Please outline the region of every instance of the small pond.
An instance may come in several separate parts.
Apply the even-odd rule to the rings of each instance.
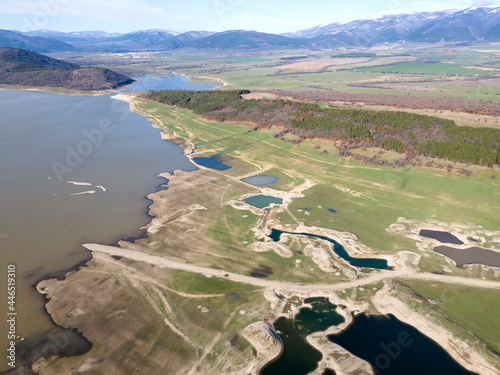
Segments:
[[[260,195],[256,195],[243,200],[247,203],[255,207],[260,208],[262,209],[267,207],[271,204],[282,204],[283,200],[281,198],[271,197],[273,196]]]
[[[278,178],[274,176],[270,175],[255,175],[257,176],[253,176],[241,179],[244,182],[254,186],[264,186],[271,185],[275,184],[278,180]]]
[[[463,242],[455,236],[447,232],[431,230],[421,230],[418,235],[425,237],[435,239],[442,243],[447,243],[461,245],[463,244]]]
[[[484,249],[477,247],[473,247],[465,249],[458,249],[446,246],[439,246],[434,248],[434,251],[441,254],[446,256],[452,259],[456,262],[457,267],[462,267],[467,264],[481,264],[491,266],[500,267],[500,253],[490,250]]]
[[[223,163],[219,160],[218,160],[216,156],[212,156],[214,157],[195,157],[191,160],[197,164],[207,168],[218,170],[227,170],[231,168],[231,167]]]

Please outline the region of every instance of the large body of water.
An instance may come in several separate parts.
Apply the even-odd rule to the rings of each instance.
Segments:
[[[140,235],[140,228],[149,222],[147,195],[159,189],[167,181],[156,176],[162,172],[171,172],[177,169],[192,170],[198,168],[183,155],[182,150],[171,143],[161,140],[160,133],[144,117],[130,111],[128,103],[110,98],[113,95],[95,96],[73,96],[23,91],[0,91],[0,109],[2,116],[0,127],[0,253],[1,263],[0,298],[5,308],[7,299],[6,285],[7,265],[16,265],[17,282],[16,305],[17,316],[16,333],[28,339],[17,349],[33,344],[48,330],[58,330],[44,310],[44,298],[34,290],[33,285],[40,279],[74,266],[88,258],[89,254],[80,244],[87,242],[111,243],[123,238]],[[180,88],[197,90],[214,86],[189,85],[184,78],[172,76],[165,79],[146,78],[146,83],[141,80],[126,91],[134,90]],[[0,326],[0,347],[2,354],[6,352],[7,325],[4,321]],[[6,358],[3,354],[0,359],[0,371],[6,369]]]

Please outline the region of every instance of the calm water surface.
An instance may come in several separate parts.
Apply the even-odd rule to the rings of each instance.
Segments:
[[[329,340],[341,346],[353,354],[369,362],[372,366],[376,375],[442,375],[446,374],[461,375],[469,375],[473,374],[462,367],[443,349],[433,341],[411,326],[401,322],[391,315],[387,316],[367,316],[363,314],[355,317],[353,323],[345,330],[339,334],[327,336]]]

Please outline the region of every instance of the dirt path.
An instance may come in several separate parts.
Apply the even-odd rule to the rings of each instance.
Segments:
[[[198,360],[191,369],[188,374],[189,375],[194,374],[198,367],[202,363],[205,358],[212,350],[216,344],[222,337],[225,331],[224,331],[227,326],[233,318],[240,308],[239,306],[237,309],[233,311],[233,312],[224,323],[222,330],[215,336],[211,343],[207,346]]]
[[[209,298],[216,298],[225,296],[225,293],[215,294],[191,294],[182,292],[172,289],[152,278],[142,273],[131,267],[127,266],[120,262],[114,260],[110,258],[100,257],[97,253],[96,255],[100,261],[104,261],[119,267],[123,269],[128,276],[143,282],[147,282],[157,287],[186,298],[204,299]],[[105,273],[109,273],[113,274],[114,271],[107,272],[103,271],[88,270],[88,272]]]
[[[182,270],[195,273],[222,278],[236,282],[247,284],[270,289],[280,289],[300,292],[339,291],[371,284],[376,283],[382,280],[399,278],[408,279],[414,279],[432,281],[495,289],[500,289],[500,282],[485,280],[425,273],[417,273],[409,269],[404,268],[396,271],[381,271],[359,279],[347,282],[332,284],[298,284],[294,283],[261,279],[217,269],[195,265],[178,260],[115,247],[96,244],[84,244],[83,246],[89,250],[99,253],[105,253],[114,256],[118,256],[133,260],[152,264],[164,268]]]
[[[355,168],[360,169],[375,170],[379,171],[383,169],[381,169],[372,167],[352,166],[346,165],[341,165],[337,163],[333,162],[324,161],[319,159],[314,158],[305,154],[305,153],[299,151],[287,150],[279,146],[273,144],[266,141],[262,141],[262,143],[264,143],[268,145],[293,154],[301,156],[301,157],[309,159],[319,163],[330,165],[333,165],[340,168]],[[346,159],[347,161],[350,159]]]

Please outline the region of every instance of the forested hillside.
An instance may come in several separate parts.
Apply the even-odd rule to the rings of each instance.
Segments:
[[[11,48],[8,47],[4,48],[0,48],[0,84],[17,85],[35,87],[58,87],[79,90],[102,90],[111,89],[134,82],[130,78],[108,69],[91,67],[83,67],[23,49]]]
[[[290,133],[298,137],[291,142],[298,143],[307,139],[325,139],[337,141],[341,155],[349,156],[351,150],[360,147],[379,147],[405,154],[402,163],[407,163],[421,155],[462,162],[488,166],[500,163],[500,130],[488,128],[458,127],[453,121],[434,117],[403,112],[378,111],[357,109],[324,108],[315,103],[308,103],[292,100],[245,100],[240,96],[250,91],[159,91],[144,93],[145,98],[166,104],[188,109],[206,118],[221,122],[228,121],[247,121],[255,123],[257,128],[279,126],[284,128],[277,136],[283,138],[285,134]]]

